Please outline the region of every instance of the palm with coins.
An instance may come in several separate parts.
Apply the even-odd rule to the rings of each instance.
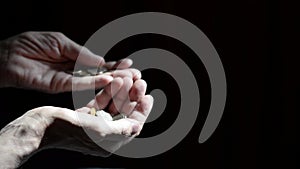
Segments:
[[[15,168],[19,166],[29,158],[34,153],[47,148],[59,148],[82,152],[87,154],[105,156],[109,154],[128,142],[135,136],[139,134],[152,108],[153,102],[153,98],[149,95],[145,94],[147,85],[145,81],[141,79],[141,74],[138,70],[130,68],[132,61],[128,59],[124,59],[116,62],[107,62],[101,57],[94,54],[86,48],[79,45],[60,33],[50,32],[27,32],[0,42],[0,87],[17,87],[33,89],[52,93],[89,89],[96,87],[103,89],[85,106],[76,110],[72,110],[64,108],[48,106],[40,107],[30,110],[17,119],[5,126],[0,132],[0,162],[4,168]],[[82,76],[73,76],[73,72],[69,73],[74,67],[76,61],[83,65],[98,68],[99,66],[106,69],[106,72],[92,74],[92,73]],[[109,114],[112,118],[107,118]],[[79,53],[82,57],[78,57]]]

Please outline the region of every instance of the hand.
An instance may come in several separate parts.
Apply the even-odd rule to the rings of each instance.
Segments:
[[[82,125],[84,131],[78,132],[78,128],[76,128],[72,125],[67,125],[61,120],[47,130],[46,135],[45,147],[52,147],[78,151],[83,152],[87,154],[105,156],[115,151],[125,144],[129,142],[132,138],[140,133],[145,121],[149,114],[153,104],[153,98],[149,95],[145,95],[146,89],[146,82],[140,79],[133,82],[131,78],[126,77],[124,78],[115,78],[112,82],[96,95],[94,99],[89,102],[86,107],[76,110],[76,111],[82,113],[78,116],[78,120]],[[99,110],[106,109],[112,116],[121,113],[127,116],[127,118],[114,121],[107,121],[99,117],[93,116],[89,114],[91,108],[95,108]],[[108,151],[104,151],[99,145],[103,146]],[[87,137],[86,132],[92,139]]]
[[[51,147],[67,149],[93,155],[104,156],[110,154],[107,149],[112,152],[114,151],[140,133],[144,123],[152,108],[153,102],[153,98],[149,95],[145,95],[146,87],[146,83],[142,80],[137,80],[133,82],[131,78],[116,78],[99,93],[96,96],[87,106],[75,111],[63,108],[53,107],[42,107],[31,110],[26,113],[21,117],[6,126],[0,133],[0,144],[3,145],[0,149],[0,163],[10,167],[17,167],[36,151]],[[95,107],[100,109],[105,108],[112,114],[123,112],[128,118],[115,121],[106,121],[100,117],[93,116],[88,113],[91,107]],[[96,144],[101,144],[110,145],[104,150]],[[92,136],[93,140],[88,137],[86,133]],[[113,99],[113,102],[109,102]]]
[[[106,63],[102,57],[94,54],[86,48],[79,45],[60,33],[52,32],[26,32],[1,42],[0,43],[0,86],[31,88],[48,92],[54,93],[68,91],[72,90],[72,80],[73,82],[73,88],[77,90],[81,90],[93,88],[93,87],[100,88],[110,83],[114,79],[108,74],[86,77],[75,77],[65,72],[73,69],[76,59],[81,64],[87,66],[103,66],[109,69],[113,69],[117,67],[121,69],[126,69],[132,65],[132,61],[129,59],[124,59],[117,62],[110,62]],[[126,70],[136,74],[136,70]],[[78,58],[79,53],[83,56]]]

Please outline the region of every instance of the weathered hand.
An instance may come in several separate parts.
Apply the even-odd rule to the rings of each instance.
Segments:
[[[83,128],[80,130],[76,129],[73,125],[66,125],[66,123],[61,121],[50,127],[46,135],[47,141],[46,147],[55,147],[83,152],[88,154],[104,156],[110,152],[114,152],[123,145],[130,141],[132,138],[140,133],[144,123],[152,108],[153,102],[153,98],[149,95],[145,95],[146,89],[146,82],[140,79],[133,82],[131,78],[126,77],[124,78],[115,78],[112,82],[96,95],[96,96],[87,106],[75,111],[82,113],[78,117],[79,124],[81,122]],[[108,121],[100,117],[93,116],[89,114],[91,108],[95,108],[99,110],[105,109],[113,116],[119,113],[121,113],[127,116],[127,118],[114,121]],[[104,151],[99,145],[106,149],[108,151]],[[87,137],[87,133],[91,138]],[[54,138],[54,141],[49,139]]]
[[[135,136],[139,134],[146,119],[152,109],[153,99],[150,95],[145,95],[146,87],[146,83],[142,80],[137,80],[133,82],[132,78],[124,77],[126,78],[116,78],[99,93],[87,106],[75,111],[69,109],[47,106],[34,109],[29,111],[19,118],[9,124],[1,130],[0,135],[0,162],[4,168],[12,168],[17,167],[35,152],[47,148],[59,148],[82,152],[86,154],[105,156],[116,150],[121,146],[129,141]],[[88,114],[92,106],[98,109],[106,108],[111,114],[121,113],[125,114],[127,118],[114,121],[107,121],[102,118]],[[105,150],[97,145],[104,145]]]
[[[81,64],[87,66],[104,66],[110,69],[126,69],[132,65],[132,61],[129,59],[124,59],[117,62],[107,62],[100,56],[96,55],[90,51],[88,49],[77,44],[62,34],[55,32],[27,32],[0,42],[0,87],[3,86],[27,88],[35,89],[53,93],[68,91],[72,90],[72,83],[73,85],[73,89],[80,90],[89,89],[95,87],[100,88],[110,83],[114,79],[108,74],[85,77],[75,77],[65,72],[73,69],[76,59]],[[131,72],[136,73],[136,70],[126,70]],[[80,53],[82,57],[78,57],[79,53]]]

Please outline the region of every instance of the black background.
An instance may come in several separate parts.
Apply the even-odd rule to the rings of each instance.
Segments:
[[[210,90],[207,75],[201,62],[193,59],[195,55],[181,43],[167,37],[151,35],[138,36],[127,39],[116,45],[109,54],[108,58],[112,60],[124,57],[133,52],[148,47],[159,47],[172,51],[184,59],[193,70],[200,86],[201,99],[201,106],[199,116],[194,127],[184,140],[167,152],[151,158],[135,159],[120,157],[113,155],[107,158],[95,157],[73,152],[61,150],[49,150],[35,154],[22,168],[66,168],[95,167],[156,168],[174,168],[182,164],[192,168],[297,168],[299,154],[298,147],[297,113],[299,113],[298,102],[299,88],[298,75],[299,21],[298,6],[287,1],[269,0],[234,0],[184,1],[176,0],[154,1],[92,1],[86,0],[81,2],[64,0],[56,1],[19,1],[0,1],[0,36],[1,40],[25,31],[60,31],[76,42],[83,44],[94,32],[107,23],[122,16],[134,13],[150,11],[170,13],[186,19],[199,27],[209,38],[217,50],[223,63],[226,74],[228,89],[227,102],[222,120],[217,129],[210,139],[203,144],[198,144],[198,138],[209,106]],[[5,88],[0,90],[1,114],[1,127],[13,120],[28,110],[38,106],[49,105],[73,108],[71,92],[53,95],[26,90]],[[168,92],[167,97],[173,99],[167,110],[158,122],[146,125],[141,137],[154,135],[164,131],[171,124],[175,116],[171,114],[177,109],[178,91],[171,77],[166,81],[158,81],[148,72],[143,72],[143,76],[148,81],[150,89],[160,87]],[[156,72],[157,76],[161,74]]]

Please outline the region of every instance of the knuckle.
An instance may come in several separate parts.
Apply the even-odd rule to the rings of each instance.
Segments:
[[[140,79],[141,77],[141,73],[138,69],[132,68],[130,70],[132,74],[132,77],[135,79]]]
[[[35,33],[36,32],[31,31],[27,31],[22,33],[19,35],[22,37],[28,37]]]
[[[64,38],[65,36],[63,33],[59,32],[53,32],[53,35],[59,38]]]
[[[133,83],[133,82],[132,78],[130,78],[126,76],[127,77],[122,78],[124,79],[124,83],[125,83],[131,86]]]

